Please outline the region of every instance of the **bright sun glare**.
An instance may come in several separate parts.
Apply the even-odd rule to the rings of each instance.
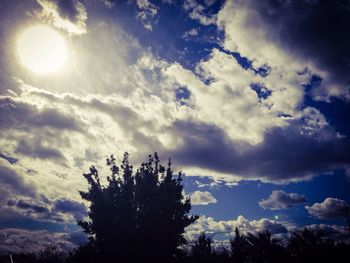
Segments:
[[[58,70],[64,63],[67,59],[67,51],[65,43],[62,37],[54,30],[47,26],[40,25],[34,26],[24,31],[19,37],[17,43],[17,51],[21,62],[25,66],[34,72],[40,74],[44,74],[53,72]]]

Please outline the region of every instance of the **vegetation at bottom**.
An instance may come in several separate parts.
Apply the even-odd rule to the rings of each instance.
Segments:
[[[113,155],[106,162],[110,172],[105,185],[101,183],[99,172],[93,165],[84,176],[89,186],[87,191],[80,191],[81,198],[89,203],[88,219],[78,222],[88,237],[88,242],[69,252],[60,251],[57,246],[48,244],[47,248],[37,253],[27,254],[12,254],[13,263],[29,262],[52,263],[107,263],[128,262],[132,263],[151,262],[189,263],[196,262],[206,263],[213,262],[261,263],[274,262],[350,262],[350,242],[336,240],[328,238],[325,232],[305,228],[289,233],[288,239],[276,239],[270,232],[266,231],[255,233],[241,233],[236,227],[234,236],[230,241],[228,246],[216,245],[212,238],[203,233],[193,242],[189,242],[184,238],[185,228],[197,220],[198,216],[190,214],[191,206],[190,198],[184,196],[181,173],[174,175],[170,160],[166,166],[161,165],[157,153],[152,156],[135,171],[129,161],[129,155],[125,153],[121,165],[117,165],[116,160]],[[0,262],[11,262],[8,254],[1,254]]]

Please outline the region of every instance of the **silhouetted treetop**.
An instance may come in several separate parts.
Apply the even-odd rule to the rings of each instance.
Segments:
[[[119,167],[113,155],[106,162],[111,174],[107,178],[107,184],[102,186],[98,171],[93,165],[88,173],[84,174],[89,186],[86,192],[80,191],[81,198],[90,202],[89,211],[89,221],[79,222],[79,224],[89,236],[91,245],[96,251],[102,261],[109,262],[116,257],[126,262],[149,260],[167,262],[186,241],[182,235],[186,227],[195,221],[198,217],[190,215],[191,205],[189,197],[184,198],[181,172],[175,178],[169,161],[167,167],[161,165],[157,153],[148,156],[148,161],[144,163],[134,172],[129,162],[129,154],[125,153],[122,163]]]

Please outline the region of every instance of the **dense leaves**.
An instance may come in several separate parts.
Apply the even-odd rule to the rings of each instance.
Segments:
[[[155,261],[164,262],[171,260],[175,255],[178,248],[187,242],[182,235],[186,227],[195,221],[197,217],[189,215],[191,205],[189,197],[184,199],[181,172],[175,179],[171,166],[170,159],[167,167],[160,165],[158,154],[150,155],[147,162],[143,163],[134,173],[133,168],[129,163],[128,155],[126,152],[122,163],[119,167],[113,155],[107,161],[111,174],[107,179],[107,186],[101,185],[99,173],[93,165],[88,173],[84,175],[89,185],[88,192],[80,192],[82,198],[90,202],[89,213],[90,220],[78,223],[89,236],[91,249],[95,250],[97,257],[104,262],[115,262],[116,257],[128,262]]]

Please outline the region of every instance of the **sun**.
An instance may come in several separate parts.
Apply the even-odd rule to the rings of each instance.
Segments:
[[[67,59],[67,49],[64,40],[61,35],[51,28],[47,26],[42,25],[38,25],[29,28],[22,33],[19,37],[17,41],[17,50],[18,56],[22,64],[29,69],[34,72],[38,74],[45,74],[54,72],[59,70],[63,66]]]

